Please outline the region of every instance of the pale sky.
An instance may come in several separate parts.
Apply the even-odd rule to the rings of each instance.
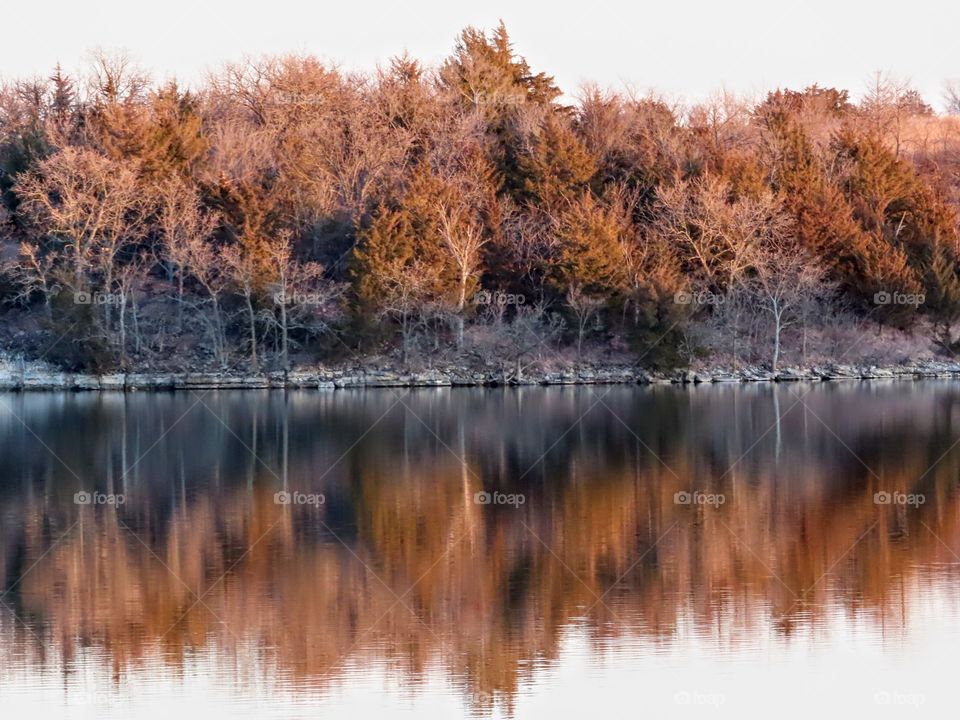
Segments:
[[[944,0],[688,0],[684,1],[534,0],[338,0],[334,2],[298,0],[20,0],[3,4],[0,78],[46,74],[58,60],[68,69],[82,68],[90,48],[125,49],[158,77],[194,82],[225,60],[266,53],[309,52],[352,69],[368,69],[405,50],[424,61],[437,62],[450,52],[457,32],[467,24],[491,28],[503,17],[519,51],[535,68],[553,74],[569,97],[586,80],[614,88],[657,89],[677,99],[697,99],[722,86],[737,92],[760,92],[779,86],[798,88],[814,82],[846,88],[859,95],[873,70],[884,70],[909,79],[933,106],[940,107],[943,80],[960,76],[960,53],[955,36],[960,22],[960,2]]]

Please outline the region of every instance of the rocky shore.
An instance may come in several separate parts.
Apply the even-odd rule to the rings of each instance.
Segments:
[[[960,378],[960,363],[924,361],[884,367],[843,364],[781,369],[776,374],[755,366],[738,369],[714,368],[657,373],[627,366],[593,367],[527,374],[520,381],[497,372],[484,372],[456,366],[417,372],[406,372],[389,369],[314,368],[261,374],[203,373],[118,373],[98,375],[61,372],[45,365],[20,362],[0,363],[0,391],[146,391],[260,389],[309,389],[330,390],[356,388],[411,387],[468,387],[637,384],[681,384],[898,379]]]

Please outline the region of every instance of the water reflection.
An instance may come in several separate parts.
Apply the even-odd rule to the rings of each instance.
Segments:
[[[0,662],[18,678],[59,677],[64,686],[84,688],[86,673],[102,673],[116,687],[135,676],[212,676],[260,696],[326,694],[376,672],[426,693],[440,675],[475,713],[512,712],[525,688],[560,661],[574,632],[593,658],[655,652],[678,641],[729,656],[766,642],[829,634],[837,616],[895,643],[907,635],[924,590],[941,587],[950,598],[958,584],[958,496],[960,389],[949,383],[770,387],[598,388],[137,395],[36,394],[0,396],[0,574]],[[77,505],[73,496],[82,491],[124,496],[121,505]],[[283,490],[324,497],[321,505],[279,504],[274,494]],[[477,504],[480,490],[524,497],[523,505]]]

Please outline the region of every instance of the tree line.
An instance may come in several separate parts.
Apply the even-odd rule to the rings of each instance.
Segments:
[[[615,353],[653,367],[676,367],[710,354],[737,362],[764,362],[775,370],[785,354],[799,361],[827,324],[846,322],[917,334],[948,355],[958,349],[952,326],[960,315],[958,212],[960,205],[960,124],[955,116],[939,115],[906,83],[880,73],[855,103],[846,91],[815,86],[743,99],[724,92],[689,106],[657,96],[584,87],[570,103],[552,79],[516,54],[503,24],[492,31],[465,29],[447,60],[432,68],[404,55],[368,74],[352,73],[303,55],[251,59],[223,66],[194,89],[154,81],[124,56],[97,53],[88,74],[74,78],[58,67],[49,78],[12,81],[0,87],[0,300],[4,301],[4,346],[74,368],[187,367],[285,369],[298,362],[388,357],[403,365],[424,365],[443,359],[500,365],[518,374],[547,355],[592,361]]]

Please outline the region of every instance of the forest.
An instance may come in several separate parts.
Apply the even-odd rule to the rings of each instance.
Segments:
[[[308,55],[250,58],[212,70],[196,88],[155,81],[126,55],[94,52],[87,72],[73,76],[57,66],[48,77],[10,80],[0,85],[0,354],[48,361],[67,369],[100,371],[150,368],[279,371],[306,364],[380,361],[413,368],[448,362],[484,367],[625,361],[652,368],[682,368],[699,361],[777,366],[915,350],[950,357],[960,348],[954,326],[960,317],[960,93],[945,91],[946,111],[938,112],[904,80],[879,72],[855,92],[816,85],[745,98],[720,90],[705,101],[687,104],[661,95],[590,86],[563,89],[517,53],[503,24],[490,31],[468,28],[455,39],[451,54],[434,68],[402,55],[368,73],[349,72]]]

